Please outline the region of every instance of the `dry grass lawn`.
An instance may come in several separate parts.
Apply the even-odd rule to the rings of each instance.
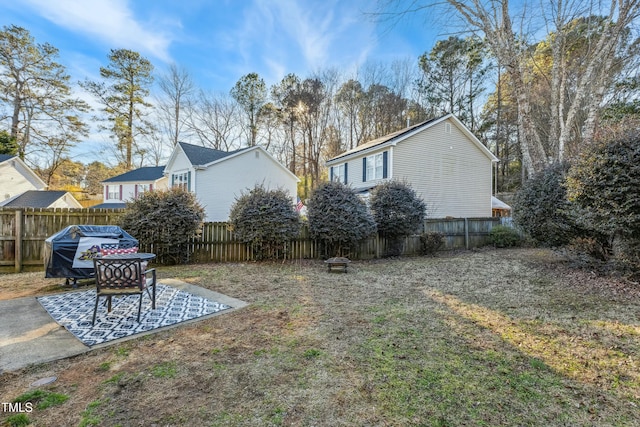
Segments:
[[[54,374],[59,379],[36,395],[26,395],[36,404],[52,400],[24,417],[0,412],[0,424],[30,422],[35,426],[585,426],[640,426],[640,294],[638,285],[570,269],[561,256],[540,248],[443,253],[436,257],[393,259],[351,263],[349,274],[327,273],[321,261],[192,265],[160,269],[160,277],[180,279],[251,303],[246,309],[94,351],[81,356],[0,375],[1,401],[10,402],[29,392],[32,381]],[[0,298],[56,292],[60,288],[40,273],[3,276],[0,281]]]

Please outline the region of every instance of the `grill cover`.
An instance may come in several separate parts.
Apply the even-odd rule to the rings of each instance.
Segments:
[[[70,278],[77,279],[90,278],[94,276],[93,258],[104,249],[128,249],[138,246],[138,241],[118,226],[78,225],[71,225],[51,236],[45,240],[44,257],[47,278]]]

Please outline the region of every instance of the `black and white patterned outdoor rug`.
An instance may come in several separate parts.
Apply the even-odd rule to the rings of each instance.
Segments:
[[[95,325],[92,325],[96,289],[38,297],[39,302],[58,324],[64,327],[86,345],[91,346],[193,319],[231,308],[230,306],[203,298],[173,287],[158,283],[156,290],[156,309],[152,310],[150,297],[145,292],[139,323],[137,318],[139,295],[134,295],[117,297],[113,297],[111,313],[107,313],[107,307],[103,303],[107,298],[100,298]]]

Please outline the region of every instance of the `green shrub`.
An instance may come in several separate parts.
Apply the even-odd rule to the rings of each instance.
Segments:
[[[325,182],[313,191],[307,205],[310,236],[322,243],[325,257],[340,256],[347,256],[349,251],[362,241],[375,233],[376,225],[364,202],[347,186],[338,182]]]
[[[290,195],[285,190],[267,190],[261,186],[257,186],[248,193],[244,193],[237,198],[231,209],[229,224],[239,240],[250,245],[257,259],[279,258],[285,254],[286,244],[298,235],[300,230],[300,221],[299,216],[294,207]]]
[[[520,236],[514,228],[502,225],[498,225],[493,227],[489,234],[491,243],[495,246],[501,248],[517,246],[520,242]]]
[[[444,234],[437,232],[425,232],[420,235],[421,249],[421,254],[425,255],[429,255],[433,256],[444,244]]]
[[[181,264],[189,261],[187,247],[191,240],[201,233],[204,216],[204,210],[199,204],[193,194],[180,188],[175,187],[165,191],[152,191],[143,193],[139,198],[127,204],[127,209],[121,220],[121,226],[133,236],[139,240],[141,247],[155,253],[159,262],[169,264]]]
[[[400,255],[402,250],[402,239],[420,230],[423,225],[426,212],[425,204],[408,184],[396,181],[388,181],[377,186],[371,191],[370,207],[373,218],[377,225],[378,233],[389,241],[389,246],[385,255],[392,256]]]
[[[568,164],[554,164],[529,179],[516,194],[513,206],[513,214],[514,222],[537,243],[549,246],[560,246],[569,242],[577,233],[577,228],[571,212],[571,205],[567,199],[567,194],[565,186],[565,178],[568,168]]]
[[[572,169],[568,177],[569,199],[583,209],[583,222],[591,224],[592,228],[602,233],[632,238],[640,237],[640,167],[640,130],[634,130],[611,141],[602,141],[586,152]]]

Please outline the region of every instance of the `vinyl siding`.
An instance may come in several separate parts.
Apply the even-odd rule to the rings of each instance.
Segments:
[[[492,176],[492,160],[450,119],[436,124],[398,142],[348,158],[348,184],[357,191],[371,188],[386,179],[380,179],[363,182],[363,157],[388,151],[388,178],[407,182],[426,203],[429,217],[434,218],[457,217],[491,217]],[[447,122],[450,126],[450,134],[445,131]],[[332,164],[336,166],[344,162]]]
[[[167,188],[174,186],[173,179],[173,175],[186,173],[190,173],[190,191],[193,192],[196,186],[196,174],[194,169],[184,152],[176,146],[174,153],[175,155],[166,166],[164,173],[167,178]]]
[[[55,202],[48,207],[52,208],[82,208],[82,205],[74,198],[68,193],[63,196],[55,201]]]
[[[177,149],[177,153],[170,166],[169,163],[165,169],[165,173],[167,172],[169,167],[170,167],[172,173],[177,173],[186,171],[191,168],[191,164],[187,157],[181,149]]]
[[[433,218],[452,217],[491,217],[492,173],[492,161],[452,122],[447,120],[414,135],[398,143],[393,152],[392,160],[395,179],[408,181],[419,196],[423,198],[428,208],[428,216]],[[451,123],[451,134],[445,132],[445,123]]]
[[[191,171],[191,192],[195,187],[194,176],[195,176],[192,165],[182,150],[176,148],[176,155],[174,159],[165,168],[165,174],[167,174],[168,179],[167,186],[172,188],[173,184],[172,179],[172,175],[177,174],[186,173]]]
[[[15,197],[27,191],[34,190],[42,190],[46,187],[37,181],[23,168],[21,164],[10,159],[0,164],[0,203]]]
[[[169,179],[165,177],[155,181],[143,181],[134,183],[132,182],[112,182],[107,184],[103,184],[103,200],[105,203],[126,202],[134,200],[136,195],[136,186],[139,184],[153,185],[153,191],[167,190]],[[107,199],[107,186],[110,188],[122,188],[122,195],[120,199]]]
[[[291,195],[292,205],[297,201],[297,180],[285,170],[270,157],[260,150],[252,150],[212,165],[205,170],[196,170],[195,189],[197,198],[205,210],[206,216],[205,221],[224,221],[228,220],[231,207],[235,202],[236,198],[254,188],[256,184],[261,184],[268,189],[283,189]]]
[[[392,176],[393,167],[392,166],[392,153],[393,147],[387,147],[377,150],[368,152],[364,155],[352,158],[347,162],[339,163],[333,166],[337,166],[341,164],[348,163],[347,170],[348,170],[347,183],[349,185],[356,190],[361,189],[370,188],[386,180]],[[388,152],[387,163],[388,161],[387,170],[387,179],[383,179],[383,178],[364,181],[363,158],[385,152],[386,150]]]

